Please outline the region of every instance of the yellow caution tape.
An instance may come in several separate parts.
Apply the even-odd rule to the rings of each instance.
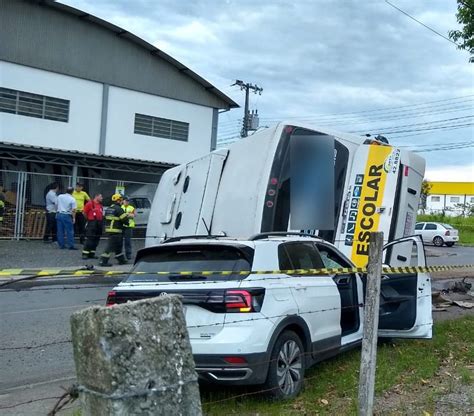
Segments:
[[[270,274],[275,275],[327,275],[361,273],[367,273],[367,267],[355,267],[353,268],[330,268],[308,269],[276,270],[240,271],[187,271],[167,272],[163,271],[155,272],[144,272],[142,271],[134,272],[115,270],[87,270],[83,269],[75,270],[33,269],[0,269],[0,276],[34,276],[43,277],[66,276],[115,276],[127,274],[128,275],[169,275],[192,276],[225,276],[238,275],[242,276],[253,275],[266,275]],[[402,267],[383,267],[381,271],[385,274],[409,274],[421,272],[426,273],[468,268],[474,268],[474,264],[467,264],[463,265],[416,266]]]

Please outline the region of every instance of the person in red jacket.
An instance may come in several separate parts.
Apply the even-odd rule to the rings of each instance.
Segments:
[[[82,253],[82,259],[96,258],[96,249],[99,243],[102,234],[103,222],[103,207],[102,202],[103,198],[101,194],[96,194],[92,200],[90,200],[85,204],[83,212],[87,220],[86,231],[86,239]]]

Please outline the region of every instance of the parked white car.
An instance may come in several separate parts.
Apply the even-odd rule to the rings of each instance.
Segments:
[[[453,246],[459,239],[458,230],[448,224],[443,223],[431,222],[418,222],[415,227],[415,234],[420,235],[425,243],[431,243],[436,246],[441,247],[445,244],[449,247]]]
[[[134,196],[136,195],[130,197],[129,201],[132,206],[135,207],[136,213],[135,217],[135,221],[136,227],[143,227],[143,228],[147,226],[150,213],[151,209],[151,204],[150,199],[146,196]]]
[[[361,344],[363,325],[365,276],[358,273],[320,276],[302,274],[284,274],[283,270],[312,269],[327,267],[355,267],[334,245],[313,236],[287,233],[266,233],[257,235],[245,241],[207,237],[176,237],[156,246],[149,247],[139,251],[132,271],[144,274],[131,274],[108,295],[107,306],[145,298],[174,294],[181,294],[197,372],[200,378],[209,382],[233,385],[260,384],[273,398],[284,399],[296,396],[302,388],[305,370],[315,363]],[[380,304],[379,337],[431,338],[432,328],[430,276],[423,273],[383,275]],[[424,249],[420,237],[409,237],[387,244],[384,264],[390,264],[393,245],[404,244],[413,253],[419,265],[425,265]],[[231,271],[230,275],[211,275],[205,271]],[[194,271],[193,275],[181,275],[179,271]],[[281,272],[251,273],[264,270]]]

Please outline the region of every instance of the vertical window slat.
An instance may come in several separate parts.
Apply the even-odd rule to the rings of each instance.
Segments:
[[[157,117],[136,113],[135,116],[134,129],[134,133],[144,135],[179,141],[188,141],[189,135],[189,123]]]
[[[25,116],[61,122],[68,122],[70,101],[64,99],[27,92],[0,87],[0,112],[5,112]]]

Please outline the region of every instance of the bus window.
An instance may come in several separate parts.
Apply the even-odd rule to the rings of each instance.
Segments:
[[[291,192],[290,179],[290,137],[296,135],[309,135],[320,136],[327,135],[318,132],[286,125],[284,129],[276,151],[268,183],[266,199],[263,209],[261,232],[286,231],[289,229]],[[335,149],[334,202],[334,229],[329,230],[319,231],[319,235],[329,241],[334,241],[335,232],[342,207],[344,187],[346,179],[347,167],[349,155],[348,149],[338,141],[334,139]]]
[[[348,162],[349,155],[349,151],[346,147],[336,140],[335,141],[335,155],[334,196],[334,222],[335,226],[334,230],[322,230],[318,232],[319,236],[327,241],[334,242],[339,218],[340,216],[343,205],[343,194],[345,186]]]

